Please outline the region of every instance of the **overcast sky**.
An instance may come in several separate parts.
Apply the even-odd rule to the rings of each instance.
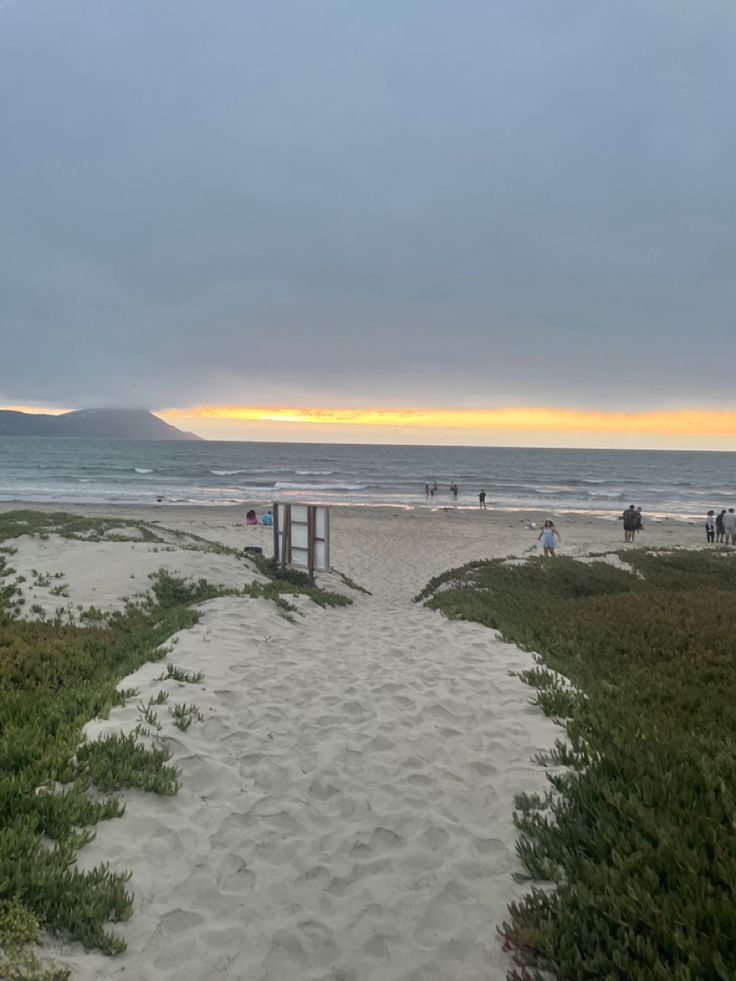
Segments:
[[[736,373],[736,5],[733,1],[373,0],[0,0],[0,404],[185,406],[210,403],[494,407],[521,403],[603,409],[733,406]]]

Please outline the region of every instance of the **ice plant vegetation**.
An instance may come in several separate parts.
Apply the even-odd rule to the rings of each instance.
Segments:
[[[529,895],[512,905],[501,933],[518,966],[508,976],[516,981],[615,979],[644,981],[736,978],[736,681],[736,554],[725,551],[635,551],[618,553],[631,572],[603,561],[534,560],[512,565],[501,560],[472,563],[434,579],[418,598],[450,617],[475,620],[499,631],[504,638],[536,653],[537,665],[522,676],[539,690],[534,700],[564,727],[566,735],[543,761],[554,767],[545,796],[521,795],[517,800],[518,852],[531,885]]]

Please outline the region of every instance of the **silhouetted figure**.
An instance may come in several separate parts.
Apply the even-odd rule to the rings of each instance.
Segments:
[[[633,542],[635,533],[640,522],[640,519],[637,515],[635,505],[632,504],[628,509],[624,511],[622,517],[623,521],[624,537],[624,542]]]

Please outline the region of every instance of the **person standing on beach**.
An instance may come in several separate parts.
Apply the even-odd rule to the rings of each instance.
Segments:
[[[642,515],[642,509],[640,506],[636,508],[636,522],[635,533],[639,532],[643,530]]]
[[[425,486],[425,495],[427,499],[429,498],[430,494],[430,488],[428,483],[426,483]]]
[[[559,534],[552,520],[546,519],[543,528],[540,532],[538,539],[542,546],[544,551],[544,556],[555,556],[555,551],[556,545],[560,540]]]
[[[705,521],[706,538],[707,542],[712,543],[715,541],[715,512],[712,510],[708,510]]]
[[[480,509],[486,509],[486,493],[484,489],[482,489],[479,494],[479,503]]]
[[[624,511],[622,516],[624,533],[624,541],[628,543],[634,541],[635,533],[641,522],[640,516],[637,515],[635,505],[632,504],[628,509]]]
[[[728,509],[728,511],[724,516],[723,520],[725,537],[725,543],[727,544],[736,545],[736,513],[734,513],[734,507]]]
[[[716,516],[715,520],[716,542],[719,543],[723,543],[725,531],[724,526],[724,517],[727,513],[726,509],[722,509],[722,511]]]

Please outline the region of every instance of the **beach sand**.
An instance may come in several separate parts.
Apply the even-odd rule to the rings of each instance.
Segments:
[[[181,771],[181,790],[174,798],[126,791],[126,815],[98,825],[96,840],[80,852],[79,865],[88,868],[108,860],[114,870],[131,869],[136,908],[132,919],[114,928],[128,943],[128,952],[113,959],[54,940],[49,952],[79,979],[126,978],[135,981],[380,981],[501,981],[511,965],[496,936],[509,902],[525,891],[511,876],[518,864],[512,815],[514,794],[545,789],[544,771],[531,758],[550,746],[562,731],[528,702],[532,692],[511,673],[531,666],[532,658],[477,624],[451,622],[411,601],[432,576],[474,558],[527,554],[539,534],[524,527],[544,514],[335,508],[332,513],[332,564],[373,593],[354,593],[331,575],[323,583],[353,596],[352,607],[321,609],[302,597],[296,624],[288,623],[268,600],[229,596],[206,602],[200,624],[180,634],[166,661],[206,675],[197,685],[157,681],[163,662],[148,663],[120,684],[139,688],[141,701],[165,688],[172,702],[194,703],[205,718],[181,733],[161,710],[162,732]],[[111,609],[148,585],[147,575],[161,567],[239,587],[253,578],[240,559],[136,542],[72,542],[53,537],[18,539],[13,565],[29,578],[26,600],[50,610],[67,603]],[[270,552],[271,529],[244,528],[242,509],[67,507],[63,510],[138,518],[231,545],[257,544]],[[623,548],[621,522],[565,515],[558,520],[565,555]],[[645,521],[641,544],[702,545],[701,527]],[[87,736],[134,727],[138,719],[135,700],[87,726]],[[31,569],[64,573],[70,598],[63,600],[30,583]]]

